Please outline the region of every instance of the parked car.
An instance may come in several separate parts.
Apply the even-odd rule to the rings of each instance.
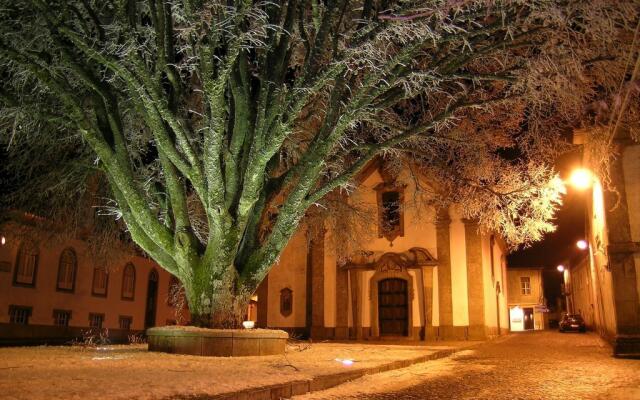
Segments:
[[[586,326],[584,320],[580,314],[565,314],[559,323],[559,331],[562,332],[571,331],[586,332]]]

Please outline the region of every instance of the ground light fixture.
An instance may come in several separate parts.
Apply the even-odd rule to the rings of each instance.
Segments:
[[[583,240],[578,240],[576,244],[576,245],[580,250],[584,250],[588,248],[588,245],[587,241]]]
[[[565,266],[563,265],[559,265],[558,264],[557,269],[560,272],[564,272],[565,268]]]
[[[591,187],[593,182],[593,175],[591,171],[587,169],[583,168],[578,168],[572,172],[569,178],[569,183],[575,188],[579,190],[585,190]]]

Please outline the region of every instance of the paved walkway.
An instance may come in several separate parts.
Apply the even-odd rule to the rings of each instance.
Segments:
[[[326,399],[364,400],[441,399],[588,399],[626,400],[640,399],[640,360],[617,359],[610,356],[610,351],[595,334],[563,334],[553,331],[514,334],[471,350],[465,350],[449,357],[375,375],[367,376],[329,390],[294,397],[295,400]]]
[[[347,342],[343,343],[324,342],[315,344],[301,343],[289,346],[286,355],[253,357],[204,357],[148,352],[146,345],[112,346],[85,349],[77,347],[28,347],[0,348],[0,400],[102,399],[171,399],[234,399],[270,399],[287,398],[294,394],[326,389],[366,375],[406,367],[415,363],[447,356],[456,351],[478,345],[480,342],[441,342],[433,343],[411,342],[396,343],[382,342]]]

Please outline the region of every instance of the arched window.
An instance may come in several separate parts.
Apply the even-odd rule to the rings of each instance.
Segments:
[[[293,294],[292,289],[284,287],[280,292],[280,314],[286,317],[292,314],[293,304]]]
[[[57,282],[57,290],[73,292],[74,290],[77,265],[77,259],[75,251],[71,248],[64,249],[60,255]]]
[[[124,268],[123,274],[122,289],[122,293],[121,295],[122,299],[130,300],[134,300],[135,282],[135,268],[132,263],[128,263]]]
[[[92,294],[96,296],[107,297],[108,279],[108,273],[104,267],[94,267],[93,279],[92,286]]]
[[[26,240],[21,243],[16,260],[16,265],[14,275],[14,284],[21,286],[27,286],[34,287],[35,283],[38,264],[39,254],[37,246],[30,240]]]

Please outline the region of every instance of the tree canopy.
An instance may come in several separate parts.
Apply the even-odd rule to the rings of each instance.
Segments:
[[[353,177],[374,158],[409,160],[439,184],[441,206],[453,202],[464,204],[466,217],[479,219],[483,228],[497,231],[513,243],[531,242],[553,228],[551,221],[561,186],[550,165],[566,132],[582,123],[589,104],[610,98],[624,80],[639,9],[632,1],[579,0],[489,1],[443,0],[146,0],[15,0],[0,7],[1,122],[3,143],[8,150],[5,174],[17,177],[3,206],[28,210],[47,216],[81,203],[87,196],[123,223],[135,243],[183,283],[196,324],[222,324],[230,319],[214,315],[236,315],[273,265],[307,212],[338,190],[349,192]]]

